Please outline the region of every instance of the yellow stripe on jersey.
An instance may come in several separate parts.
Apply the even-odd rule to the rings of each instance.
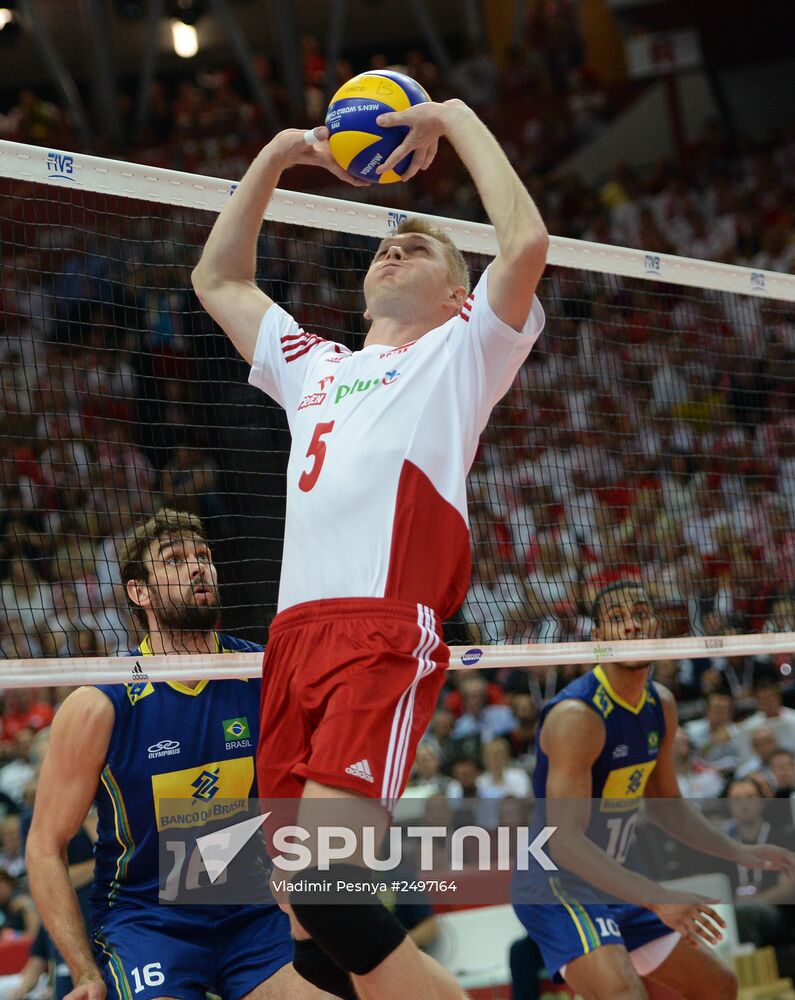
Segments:
[[[100,775],[100,779],[107,792],[113,806],[115,836],[120,847],[120,852],[117,859],[115,880],[116,884],[125,877],[129,861],[135,849],[135,845],[121,790],[107,764]]]
[[[252,756],[213,762],[185,769],[152,776],[152,789],[158,830],[175,827],[190,827],[204,823],[211,819],[229,816],[247,810],[249,797],[254,781],[254,762]]]

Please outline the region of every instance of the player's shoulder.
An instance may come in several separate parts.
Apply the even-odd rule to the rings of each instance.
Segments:
[[[77,688],[67,696],[56,714],[54,732],[64,728],[92,729],[99,725],[111,724],[115,718],[116,698],[113,691],[120,686],[114,685],[95,686],[88,685]]]
[[[583,763],[590,764],[599,755],[605,743],[607,731],[604,719],[586,702],[578,698],[564,698],[551,706],[543,721],[541,736],[541,748],[551,760],[566,760],[575,759]]]
[[[651,681],[650,685],[653,695],[656,696],[662,706],[666,710],[676,709],[676,701],[672,692],[663,683],[656,681]]]
[[[234,636],[223,633],[217,633],[219,645],[222,650],[230,652],[264,652],[264,646],[260,644]]]

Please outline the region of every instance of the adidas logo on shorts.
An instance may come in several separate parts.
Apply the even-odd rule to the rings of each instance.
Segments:
[[[370,783],[374,783],[374,778],[371,772],[368,760],[364,759],[345,768],[345,773],[362,779]]]

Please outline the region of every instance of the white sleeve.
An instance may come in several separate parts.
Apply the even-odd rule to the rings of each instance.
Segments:
[[[266,311],[261,322],[248,382],[264,391],[289,412],[294,410],[301,398],[308,366],[320,352],[348,353],[346,348],[303,330],[286,311],[274,303]]]
[[[472,390],[471,400],[477,399],[487,414],[509,389],[517,373],[543,329],[545,316],[538,298],[534,296],[529,314],[522,331],[517,331],[497,317],[490,306],[487,293],[489,268],[487,268],[468,298],[460,314],[453,321],[448,341],[451,359],[461,372],[463,384]]]

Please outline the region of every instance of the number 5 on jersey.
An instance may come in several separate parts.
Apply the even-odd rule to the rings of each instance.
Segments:
[[[327,444],[321,439],[332,431],[334,426],[334,421],[320,422],[316,425],[306,454],[307,458],[312,458],[312,463],[309,469],[301,474],[298,485],[303,492],[310,492],[316,483],[320,474],[326,456]]]

